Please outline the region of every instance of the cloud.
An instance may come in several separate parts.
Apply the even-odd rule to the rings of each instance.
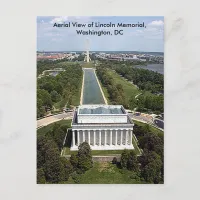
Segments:
[[[91,19],[91,17],[85,16],[58,16],[60,17],[55,17],[52,19],[50,21],[51,24],[58,23],[63,23],[67,21],[76,21],[80,23],[88,23]]]
[[[154,20],[156,21],[153,21],[147,25],[151,26],[163,26],[164,24],[165,23],[161,20]]]
[[[53,18],[50,22],[51,24],[58,23],[62,23],[68,20],[68,16],[59,16],[61,17],[57,17]]]

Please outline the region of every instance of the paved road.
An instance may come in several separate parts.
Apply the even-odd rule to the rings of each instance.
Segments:
[[[154,125],[155,124],[160,128],[164,129],[164,121],[157,119],[155,119],[154,121]]]
[[[62,113],[57,115],[51,116],[38,120],[37,121],[37,128],[43,126],[45,126],[54,122],[59,121],[63,119],[72,119],[73,115],[73,112],[68,112],[70,113]]]
[[[164,129],[164,122],[163,120],[155,119],[151,116],[147,114],[142,113],[141,115],[137,116],[133,114],[129,113],[129,115],[131,118],[132,119],[137,121],[137,120],[142,122],[154,125],[158,127],[159,128]]]
[[[144,113],[138,116],[133,114],[129,113],[129,115],[131,118],[132,119],[133,119],[144,122],[149,123],[153,123],[153,119],[150,115],[144,114]]]

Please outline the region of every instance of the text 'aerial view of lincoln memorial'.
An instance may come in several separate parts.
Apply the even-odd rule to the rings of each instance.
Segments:
[[[37,184],[164,184],[164,51],[164,17],[105,17],[45,16],[37,18],[37,136]]]

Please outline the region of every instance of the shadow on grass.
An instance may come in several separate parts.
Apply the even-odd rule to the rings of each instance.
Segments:
[[[64,147],[66,147],[70,148],[71,147],[72,135],[72,129],[68,129],[68,130],[65,142]]]

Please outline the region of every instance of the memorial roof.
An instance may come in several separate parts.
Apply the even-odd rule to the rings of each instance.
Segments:
[[[101,106],[80,106],[79,109],[79,114],[106,114],[110,115],[115,114],[113,115],[120,114],[124,114],[126,113],[122,110],[121,106],[112,106],[104,105],[106,106],[102,105],[103,106],[99,105]]]

